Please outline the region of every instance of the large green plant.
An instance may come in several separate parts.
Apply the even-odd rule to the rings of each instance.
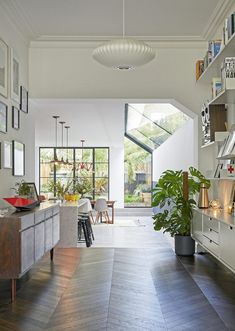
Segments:
[[[188,182],[189,198],[185,200],[183,193],[183,170],[178,171],[168,170],[163,173],[160,178],[153,191],[152,205],[161,209],[153,216],[154,222],[154,228],[156,231],[164,229],[164,232],[169,232],[171,236],[180,235],[184,236],[186,235],[190,235],[190,225],[193,213],[193,208],[196,204],[194,199],[194,195],[199,192],[201,183],[205,184],[208,189],[210,186],[210,181],[205,178],[201,173],[201,172],[193,167],[189,167],[189,173]]]

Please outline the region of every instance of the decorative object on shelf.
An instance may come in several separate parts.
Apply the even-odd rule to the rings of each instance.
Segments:
[[[19,142],[13,140],[12,144],[13,154],[13,176],[24,176],[25,174],[25,146],[23,143]]]
[[[216,77],[212,78],[212,99],[214,99],[222,90],[222,85],[221,78],[219,77]]]
[[[65,194],[64,199],[67,201],[78,201],[80,199],[81,195],[79,194]]]
[[[222,159],[226,160],[227,159],[231,159],[235,158],[235,124],[232,125],[227,138],[225,139],[217,157],[217,159]]]
[[[209,207],[213,209],[220,209],[221,208],[221,204],[220,204],[219,200],[215,199],[213,200],[211,200],[209,204]]]
[[[20,127],[20,113],[19,109],[14,106],[12,106],[12,128],[17,129],[21,128]]]
[[[93,165],[93,163],[91,162],[85,162],[84,159],[84,144],[85,140],[83,138],[81,141],[82,148],[82,152],[81,161],[79,164],[79,166],[77,170],[83,170],[90,171],[92,169]]]
[[[94,50],[92,55],[95,60],[104,66],[116,69],[123,70],[128,70],[146,64],[151,61],[155,58],[155,51],[148,45],[141,41],[130,39],[125,37],[125,0],[123,0],[122,7],[123,5],[122,39],[115,39],[110,41],[105,44],[98,47]]]
[[[198,206],[200,209],[204,209],[209,208],[209,202],[208,193],[208,189],[206,183],[202,183],[201,182],[200,187],[198,202]]]
[[[6,104],[2,102],[0,102],[0,132],[5,133],[7,133],[7,122],[8,108]]]
[[[205,145],[213,141],[215,141],[215,132],[222,132],[226,131],[227,118],[227,114],[225,105],[210,105],[204,104],[202,108],[201,114],[202,120],[202,130],[203,134],[202,141],[202,145]]]
[[[12,143],[8,141],[3,141],[1,145],[1,152],[2,168],[7,169],[11,169],[12,167]]]
[[[70,126],[65,126],[66,134],[66,140],[67,154],[65,164],[69,166],[72,165],[73,165],[73,164],[69,162],[68,157],[68,152],[69,138],[69,132]]]
[[[28,113],[28,91],[22,86],[20,86],[20,107],[21,111],[24,111],[22,112]]]
[[[152,205],[158,208],[157,213],[153,216],[154,222],[154,229],[158,231],[164,228],[164,232],[169,232],[171,236],[175,236],[175,250],[177,255],[193,255],[195,250],[194,243],[190,235],[191,222],[193,214],[193,208],[197,205],[193,197],[193,196],[200,191],[200,187],[203,182],[208,189],[210,186],[210,181],[205,178],[197,169],[190,167],[188,177],[188,172],[168,170],[164,172],[153,190]],[[189,250],[184,250],[186,246]]]
[[[235,177],[235,165],[230,163],[231,164],[227,164],[226,171],[227,169],[227,177]]]
[[[0,94],[6,98],[8,97],[8,47],[3,40],[0,39]]]
[[[217,164],[216,169],[214,174],[214,178],[220,178],[220,171],[223,167],[223,164]]]
[[[20,99],[20,90],[19,79],[20,81],[19,75],[20,71],[19,68],[20,66],[18,58],[16,53],[14,49],[12,47],[10,51],[11,55],[11,63],[10,67],[11,73],[11,99],[18,103],[19,103]]]

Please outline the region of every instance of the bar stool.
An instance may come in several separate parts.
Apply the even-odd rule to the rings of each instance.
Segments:
[[[92,207],[89,199],[81,199],[79,203],[81,204],[82,202],[82,206],[79,206],[78,215],[78,242],[86,242],[86,246],[89,247],[92,245],[92,239],[95,240],[93,231],[91,223],[91,221],[93,218],[92,211]]]

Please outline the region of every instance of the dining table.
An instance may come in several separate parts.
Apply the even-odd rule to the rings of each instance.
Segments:
[[[111,222],[109,223],[114,224],[114,205],[116,201],[114,200],[107,200],[106,202],[109,209],[110,207],[112,211]],[[96,200],[91,200],[91,204],[93,208],[94,208]]]

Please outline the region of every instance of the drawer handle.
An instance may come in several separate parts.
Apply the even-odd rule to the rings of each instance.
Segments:
[[[210,240],[210,243],[212,243],[212,240]]]
[[[209,230],[211,233],[213,231],[210,227]]]
[[[209,220],[212,221],[212,219],[213,218],[209,217]]]
[[[228,229],[233,230],[233,227],[231,226],[228,227],[230,228]]]

